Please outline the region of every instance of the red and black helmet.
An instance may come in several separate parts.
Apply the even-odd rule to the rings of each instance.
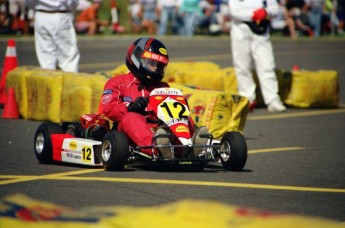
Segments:
[[[169,61],[168,53],[166,48],[164,44],[158,40],[154,38],[150,37],[143,37],[135,40],[128,50],[126,58],[126,64],[128,68],[139,80],[139,81],[145,85],[152,83],[159,82],[163,79],[167,65]]]

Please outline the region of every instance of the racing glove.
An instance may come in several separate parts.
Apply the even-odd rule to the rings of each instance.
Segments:
[[[127,108],[128,111],[131,112],[135,112],[144,115],[148,114],[147,113],[145,110],[147,106],[148,102],[148,98],[142,97],[137,97],[135,101],[130,103]]]
[[[252,19],[254,22],[258,24],[265,19],[266,19],[267,15],[267,11],[263,8],[258,8],[260,9],[255,10],[253,14]]]

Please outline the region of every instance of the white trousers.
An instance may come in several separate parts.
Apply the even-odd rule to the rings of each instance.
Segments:
[[[270,39],[269,33],[262,35],[258,35],[252,32],[246,23],[238,23],[233,21],[231,24],[231,29],[230,33],[231,37],[231,43],[233,63],[235,69],[238,85],[238,90],[239,94],[248,98],[251,103],[256,100],[256,85],[253,78],[252,71],[252,60],[254,60],[255,67],[258,77],[260,86],[264,101],[266,105],[270,104],[273,100],[280,100],[278,93],[278,84],[275,72],[275,62],[273,54],[273,48]]]
[[[45,69],[55,70],[58,65],[60,69],[67,72],[78,72],[78,65],[80,57],[75,29],[73,23],[73,15],[70,13],[45,13],[37,11],[35,15],[35,43],[36,53],[40,66]]]

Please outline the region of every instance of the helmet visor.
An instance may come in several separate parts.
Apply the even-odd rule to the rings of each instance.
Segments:
[[[166,64],[153,60],[144,58],[142,58],[141,61],[142,65],[148,70],[152,72],[157,73],[164,75],[166,67]]]
[[[152,72],[164,75],[166,67],[168,62],[168,58],[162,55],[156,54],[151,52],[145,51],[142,55],[140,59],[141,62],[144,67],[148,70]]]

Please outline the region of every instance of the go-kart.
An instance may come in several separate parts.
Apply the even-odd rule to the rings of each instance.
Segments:
[[[35,134],[34,141],[34,148],[36,157],[40,163],[49,163],[56,162],[71,163],[92,166],[104,166],[105,170],[110,171],[119,171],[124,169],[127,164],[134,162],[142,162],[161,163],[193,166],[197,166],[202,169],[208,163],[220,160],[225,170],[237,171],[242,170],[245,165],[247,158],[247,146],[244,136],[239,132],[234,131],[230,132],[226,132],[220,140],[215,140],[212,134],[206,133],[198,135],[206,144],[196,144],[192,139],[188,124],[190,113],[186,100],[180,90],[172,88],[159,88],[152,91],[149,97],[149,104],[161,125],[170,131],[163,133],[155,132],[151,145],[141,146],[132,145],[126,135],[122,132],[116,130],[116,123],[112,123],[102,114],[85,114],[80,117],[80,122],[65,122],[61,124],[48,122],[44,122],[40,124]],[[163,148],[167,148],[174,156],[170,159],[165,159],[159,151]],[[169,143],[164,145],[160,145],[156,143],[160,137],[169,139]],[[192,152],[197,149],[202,152],[195,156]],[[147,154],[147,150],[151,150],[151,154]]]

